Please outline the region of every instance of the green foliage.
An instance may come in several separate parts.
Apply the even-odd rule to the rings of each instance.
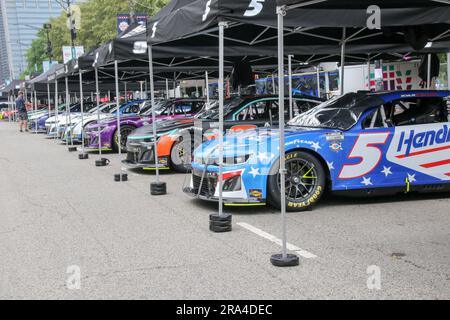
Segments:
[[[75,45],[81,45],[85,47],[85,52],[112,39],[117,35],[117,14],[133,12],[138,13],[146,13],[150,16],[154,15],[163,6],[170,0],[89,0],[80,4],[81,14],[81,28],[75,41]],[[66,24],[67,19],[65,11],[60,16],[55,18],[51,18],[49,22],[53,25],[49,34],[53,49],[52,53],[53,57],[53,61],[63,62],[62,51],[62,47],[71,44],[70,32]],[[45,30],[41,29],[38,33],[27,52],[27,59],[28,67],[25,73],[29,74],[34,71],[36,63],[39,71],[42,71],[42,62],[49,59],[46,53],[47,39]]]

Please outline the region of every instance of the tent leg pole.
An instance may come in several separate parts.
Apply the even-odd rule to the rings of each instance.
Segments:
[[[272,74],[272,91],[274,92],[271,92],[275,95],[276,93],[275,80],[275,76],[276,75]]]
[[[174,71],[173,82],[174,98],[175,98],[177,97],[176,92],[176,74]]]
[[[205,92],[208,108],[210,103],[209,88],[209,78],[207,70],[205,73]]]
[[[126,103],[128,102],[127,89],[127,83],[125,80],[124,85],[124,92],[125,90],[124,94],[125,102]]]
[[[115,84],[116,105],[117,133],[117,146],[118,150],[119,160],[120,161],[121,156],[121,134],[120,113],[120,92],[119,81],[118,66],[118,62],[116,59],[114,62]],[[128,177],[122,174],[122,171],[121,166],[120,168],[120,173],[116,175],[115,174],[115,179],[117,182],[121,182],[127,180]],[[119,163],[119,167],[120,166],[120,162]]]
[[[427,69],[427,89],[430,90],[431,88],[431,80],[432,82],[431,75],[431,54],[428,54]]]
[[[289,115],[290,119],[293,119],[293,91],[292,93],[293,88],[292,77],[292,59],[293,55],[288,55],[288,75],[289,101]]]
[[[450,90],[450,52],[448,52],[447,55],[447,82],[448,90]]]
[[[317,85],[317,93],[319,98],[321,97],[321,93],[320,78],[320,67],[318,64],[316,68]]]
[[[51,102],[50,87],[50,83],[47,83],[47,90],[48,96],[47,94],[48,102],[48,110],[49,116],[50,118],[51,110]]]
[[[69,124],[71,124],[70,104],[70,95],[69,88],[68,77],[65,77],[66,96],[66,100],[65,98],[66,103],[66,107],[69,111]],[[70,144],[73,148],[73,130],[71,129],[69,129],[70,135]],[[66,137],[66,147],[68,144],[68,140]]]
[[[166,98],[168,101],[170,97],[169,88],[169,81],[166,77]]]
[[[340,85],[341,87],[340,92],[341,96],[344,95],[344,91],[345,73],[345,55],[346,45],[345,41],[346,37],[346,29],[344,26],[343,31],[343,36],[341,44],[341,68]]]
[[[96,94],[96,98],[97,108],[99,107],[100,103],[100,94],[98,76],[98,69],[96,65],[95,70],[95,78]],[[97,129],[98,139],[99,153],[100,159],[102,156],[102,143],[100,125]],[[101,110],[97,109],[97,122],[98,126],[100,123],[100,111]]]
[[[278,53],[278,59],[279,107],[279,132],[280,136],[279,140],[280,168],[279,175],[280,173],[281,195],[280,199],[281,201],[282,235],[282,253],[273,255],[271,257],[271,263],[275,266],[283,267],[296,266],[299,264],[299,260],[298,256],[287,253],[287,239],[286,216],[286,209],[285,178],[286,174],[285,159],[285,143],[284,128],[285,124],[284,109],[284,103],[285,99],[284,94],[284,24],[285,7],[277,7]]]
[[[218,163],[219,167],[218,178],[219,198],[218,209],[218,213],[211,214],[209,217],[210,230],[213,232],[228,232],[232,231],[232,215],[223,213],[223,158],[224,150],[223,146],[224,140],[224,31],[227,26],[227,22],[219,22],[219,76],[218,83],[219,105],[219,135],[218,139],[219,149]]]
[[[82,160],[88,159],[88,154],[85,153],[85,148],[84,129],[84,103],[83,84],[82,72],[83,71],[79,70],[79,78],[80,92],[80,96],[81,116],[81,129],[82,127],[81,134],[82,145],[81,154],[79,155],[79,159]]]
[[[153,65],[152,46],[148,46],[149,75],[150,87],[150,94],[152,110],[152,128],[154,140],[154,154],[156,174],[156,182],[150,184],[151,195],[165,195],[167,192],[167,188],[166,183],[160,181],[159,171],[158,148],[157,135],[156,122],[155,103],[154,82]]]
[[[58,92],[58,82],[55,74],[55,125],[56,133],[54,138],[56,142],[57,139],[58,125],[58,109],[59,105]]]
[[[35,107],[35,111],[37,112],[38,105],[37,100],[37,93],[38,92],[34,91],[34,95]],[[36,135],[38,133],[37,128],[38,130],[37,126],[38,122],[36,117],[35,120],[35,133]]]
[[[219,23],[219,89],[219,151],[219,216],[223,215],[223,159],[223,123],[224,91],[224,33],[225,23]]]

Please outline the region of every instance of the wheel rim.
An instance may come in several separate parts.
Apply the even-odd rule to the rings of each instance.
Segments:
[[[303,159],[291,159],[286,161],[286,167],[287,171],[285,179],[286,193],[286,198],[288,201],[299,202],[304,201],[310,198],[314,193],[318,185],[318,174],[315,165]],[[278,187],[281,188],[280,179],[280,175],[278,175]]]
[[[127,139],[128,135],[134,130],[127,128],[121,130],[121,140],[120,147],[123,149],[127,148],[126,147]]]
[[[174,146],[174,150],[173,154],[175,159],[173,160],[179,165],[186,166],[187,162],[188,162],[189,152],[188,152],[186,143],[183,141],[178,143]]]

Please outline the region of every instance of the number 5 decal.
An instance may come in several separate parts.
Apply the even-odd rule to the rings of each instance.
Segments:
[[[360,134],[348,158],[349,159],[359,158],[360,162],[356,164],[352,164],[344,165],[339,175],[339,179],[352,179],[359,178],[368,174],[376,168],[381,160],[383,153],[381,149],[376,145],[385,145],[390,134],[389,132],[380,132],[378,133],[374,133]]]
[[[253,17],[257,15],[261,12],[263,8],[263,2],[264,4],[265,0],[251,0],[250,5],[249,3],[249,8],[244,14],[244,16],[249,17]]]

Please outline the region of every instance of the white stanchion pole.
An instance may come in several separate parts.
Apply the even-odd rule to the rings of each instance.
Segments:
[[[285,14],[285,10],[284,7],[277,7],[278,49],[278,67],[279,89],[279,137],[280,171],[279,170],[280,178],[280,188],[281,196],[280,198],[282,226],[282,254],[276,254],[271,256],[271,263],[275,266],[284,267],[291,266],[295,266],[299,264],[299,260],[298,256],[291,254],[288,255],[287,250],[287,238],[286,215],[286,195],[285,178],[286,174],[285,155],[285,146],[284,125],[285,127],[284,118],[284,99],[285,101],[284,92],[284,23],[283,18]]]
[[[344,91],[345,73],[345,57],[346,41],[345,43],[346,35],[346,29],[344,26],[343,31],[343,36],[341,44],[341,66],[340,85],[340,92],[341,96],[344,95]]]
[[[288,55],[288,78],[289,96],[289,114],[291,120],[293,117],[293,92],[292,71],[292,59],[293,55]]]

